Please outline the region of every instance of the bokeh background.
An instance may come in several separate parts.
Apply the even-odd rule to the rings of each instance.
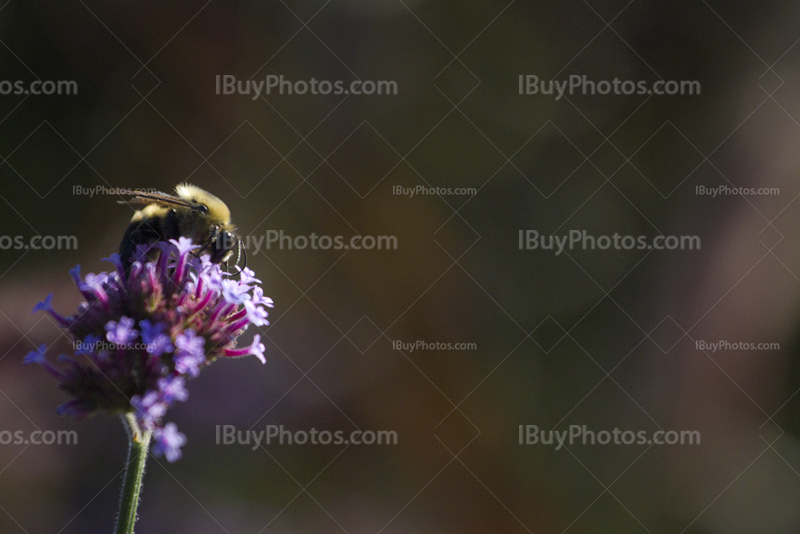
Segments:
[[[85,272],[106,269],[99,259],[115,251],[132,211],[114,195],[75,195],[75,186],[172,189],[183,180],[210,190],[228,203],[242,235],[390,235],[398,238],[398,250],[251,250],[250,263],[276,304],[265,336],[268,360],[219,361],[190,384],[191,397],[168,414],[189,439],[180,462],[150,459],[137,531],[149,533],[391,532],[636,533],[788,533],[800,530],[800,378],[796,340],[800,290],[800,76],[800,6],[792,2],[599,0],[464,2],[394,0],[131,2],[9,0],[0,7],[0,81],[75,80],[78,95],[3,95],[0,99],[0,214],[3,236],[75,235],[78,250],[2,250],[0,258],[0,430],[77,430],[80,443],[70,446],[0,445],[0,531],[34,533],[109,532],[114,522],[126,445],[120,421],[102,416],[76,425],[55,415],[55,407],[67,399],[41,369],[20,364],[24,355],[42,342],[68,348],[50,319],[29,312],[50,291],[57,309],[70,313],[81,300],[66,270],[80,263]],[[269,423],[295,430],[392,430],[399,436],[395,446],[225,446],[214,444],[217,424],[262,431]],[[569,446],[519,445],[519,424],[563,431],[576,424],[596,430],[698,430],[703,443],[690,446]],[[529,229],[545,234],[697,235],[701,250],[519,251],[518,231]],[[519,75],[564,80],[577,73],[591,80],[698,80],[700,95],[519,95]],[[216,75],[261,80],[272,73],[290,80],[393,80],[397,95],[217,95]],[[394,340],[476,344],[476,350],[394,351]],[[778,187],[775,195],[697,195],[700,186]],[[476,195],[398,196],[393,187],[476,188]],[[698,350],[696,342],[779,343],[776,350]]]

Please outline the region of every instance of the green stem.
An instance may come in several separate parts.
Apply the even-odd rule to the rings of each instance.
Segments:
[[[140,496],[145,465],[152,433],[148,430],[142,431],[132,413],[125,415],[124,425],[128,431],[129,439],[129,452],[121,498],[119,515],[117,521],[116,534],[134,534],[134,524],[137,518],[137,509]]]

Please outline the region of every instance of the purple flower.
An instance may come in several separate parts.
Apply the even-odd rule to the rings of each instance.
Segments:
[[[172,376],[167,378],[160,378],[158,381],[158,389],[150,390],[143,396],[136,395],[131,400],[131,404],[135,408],[137,419],[142,426],[149,429],[154,429],[159,427],[161,419],[166,413],[168,407],[176,401],[185,401],[188,397],[188,392],[185,388],[184,379],[181,377]]]
[[[134,262],[138,262],[143,263],[147,260],[148,254],[153,247],[154,249],[155,244],[141,244],[137,245],[133,254],[133,258]]]
[[[76,265],[75,267],[69,270],[69,273],[72,277],[76,284],[76,285],[80,287],[81,282],[81,278],[80,273],[81,269],[80,265]]]
[[[153,325],[149,320],[142,320],[138,323],[141,330],[142,341],[146,346],[146,351],[152,355],[158,357],[165,353],[170,353],[175,349],[169,336],[164,333],[168,325],[162,323],[157,323]]]
[[[149,343],[164,332],[166,325],[162,323],[157,323],[153,324],[150,320],[144,319],[139,321],[139,325],[143,342],[145,343]]]
[[[68,328],[70,325],[70,321],[54,311],[51,304],[51,302],[54,294],[50,293],[45,299],[45,300],[37,304],[32,311],[32,313],[36,313],[42,311],[46,312],[52,317],[63,327]]]
[[[155,444],[152,451],[154,455],[159,456],[164,455],[168,462],[172,463],[181,458],[182,452],[179,448],[186,444],[186,439],[185,435],[179,432],[175,424],[170,422],[165,425],[163,429],[157,429],[154,433]]]
[[[146,351],[155,357],[159,357],[164,354],[174,352],[174,347],[172,341],[166,334],[161,334],[146,345]]]
[[[203,348],[205,344],[205,339],[196,335],[196,333],[192,330],[187,330],[185,334],[180,334],[177,336],[175,344],[180,352],[190,354],[197,356],[204,356]]]
[[[185,334],[178,335],[175,343],[177,350],[174,356],[175,368],[180,374],[188,374],[193,377],[199,376],[200,371],[199,367],[206,359],[203,348],[205,343],[205,339],[197,336],[193,330],[187,330]]]
[[[147,428],[154,429],[162,417],[166,414],[167,404],[157,390],[147,392],[144,396],[134,396],[131,400],[131,404],[136,410],[137,419]]]
[[[197,258],[196,257],[192,259],[193,266],[197,272],[203,272],[208,271],[215,265],[211,262],[209,254],[204,254]]]
[[[200,373],[200,367],[205,361],[205,356],[188,353],[178,352],[174,355],[175,369],[180,373],[189,375],[195,379]]]
[[[28,364],[33,363],[45,365],[47,362],[45,355],[47,348],[47,344],[41,344],[36,351],[31,351],[23,358],[23,363]]]
[[[225,355],[229,357],[239,357],[247,355],[255,355],[264,364],[266,363],[266,359],[264,355],[265,347],[263,343],[261,343],[261,336],[257,334],[254,336],[252,344],[248,347],[227,349]]]
[[[253,304],[258,305],[260,304],[271,308],[275,306],[272,299],[268,297],[264,297],[263,290],[259,285],[253,288],[252,300]]]
[[[247,317],[250,321],[250,322],[256,326],[262,326],[270,324],[265,318],[269,315],[264,308],[255,305],[252,301],[248,300],[249,301],[244,302],[244,307],[247,313]]]
[[[126,267],[117,254],[105,259],[114,264],[117,272],[81,275],[79,265],[69,272],[86,300],[78,306],[77,314],[67,317],[59,316],[52,308],[52,294],[34,308],[34,312],[45,312],[52,316],[70,337],[75,348],[74,355],[60,355],[57,370],[45,359],[45,344],[25,356],[24,363],[39,363],[58,380],[59,388],[72,397],[56,410],[60,414],[82,419],[99,412],[111,414],[134,414],[142,426],[153,431],[155,438],[153,452],[165,455],[169,461],[177,461],[187,438],[171,423],[161,423],[170,406],[188,398],[187,381],[199,375],[201,369],[218,357],[239,357],[253,355],[263,362],[265,348],[257,334],[249,347],[237,348],[238,337],[251,325],[267,325],[265,307],[272,307],[272,301],[264,295],[253,272],[246,268],[237,282],[206,256],[195,257],[198,247],[185,237],[169,243],[165,242],[137,247],[135,261]],[[99,350],[105,339],[117,346],[113,351]]]
[[[110,342],[120,346],[125,346],[138,337],[138,331],[133,328],[136,322],[132,319],[124,316],[117,321],[110,321],[105,325],[106,337]]]
[[[176,256],[174,279],[178,282],[183,282],[188,265],[191,251],[201,247],[198,245],[193,245],[191,238],[181,237],[177,240],[171,239],[170,242],[175,248]]]
[[[255,334],[251,345],[248,349],[249,351],[248,353],[253,355],[257,357],[264,364],[266,363],[266,359],[264,355],[265,348],[264,344],[260,342],[260,334]]]
[[[226,302],[233,304],[242,304],[251,298],[248,292],[250,288],[240,283],[238,280],[226,279],[221,281],[222,291],[222,295]]]
[[[255,274],[254,271],[246,267],[242,271],[240,275],[240,280],[242,285],[249,285],[255,283],[261,284],[261,280],[255,278]]]
[[[185,387],[185,380],[181,377],[173,377],[169,378],[162,378],[158,380],[158,388],[165,402],[170,403],[170,404],[175,401],[186,401],[188,398],[188,391]]]
[[[62,379],[63,375],[52,366],[46,359],[45,355],[47,348],[47,344],[41,344],[37,350],[29,352],[23,359],[23,363],[26,364],[35,363],[40,365],[50,374],[58,379]]]
[[[178,256],[185,256],[193,250],[201,247],[198,245],[194,245],[191,238],[181,237],[180,236],[178,240],[172,239],[169,242],[175,246],[177,250]]]
[[[53,310],[51,303],[54,294],[50,293],[45,299],[45,300],[37,304],[33,309],[32,313],[36,313],[40,311],[44,311],[49,312]]]
[[[223,272],[220,266],[210,262],[210,256],[206,254],[194,263],[194,267],[199,276],[199,279],[206,285],[209,290],[216,291],[221,291],[223,279]]]
[[[95,292],[104,291],[104,286],[108,280],[109,274],[105,272],[102,272],[98,274],[90,273],[86,275],[83,283],[78,286],[83,291],[88,291]]]
[[[118,276],[123,277],[125,272],[125,268],[118,253],[113,253],[110,257],[101,259],[103,261],[107,261],[111,263],[115,266]]]

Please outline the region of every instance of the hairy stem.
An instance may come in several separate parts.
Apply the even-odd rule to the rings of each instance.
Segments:
[[[116,534],[134,534],[134,524],[137,518],[137,509],[140,497],[145,464],[152,435],[152,431],[140,429],[135,417],[129,413],[123,421],[129,436],[129,452],[122,491],[119,514],[117,519]]]

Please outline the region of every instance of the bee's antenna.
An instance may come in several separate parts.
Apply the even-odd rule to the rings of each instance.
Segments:
[[[244,263],[243,264],[242,271],[247,268],[247,255],[246,248],[242,244],[241,238],[239,238],[238,247],[237,265],[238,267],[239,260],[239,256],[243,256]]]
[[[241,278],[243,272],[247,265],[247,259],[246,250],[243,246],[240,238],[238,238],[237,243],[237,259],[235,265],[238,270],[238,272],[234,274],[237,275]],[[243,256],[244,258],[244,264],[240,268],[240,262]]]

